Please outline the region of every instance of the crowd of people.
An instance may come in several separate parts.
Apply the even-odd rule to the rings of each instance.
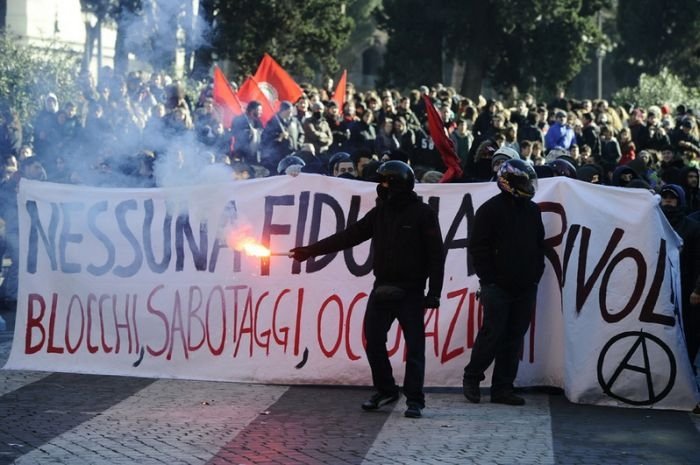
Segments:
[[[226,165],[232,179],[278,175],[295,166],[299,171],[371,180],[380,161],[393,158],[410,163],[420,182],[438,182],[446,168],[429,132],[423,95],[428,95],[438,109],[463,168],[463,175],[451,182],[478,182],[491,180],[502,159],[517,157],[536,167],[539,176],[565,175],[600,184],[660,187],[664,182],[682,185],[687,193],[687,208],[695,212],[700,206],[697,178],[697,159],[700,154],[700,134],[693,109],[680,105],[673,109],[663,103],[647,108],[612,107],[607,101],[566,99],[563,92],[550,102],[538,102],[530,95],[510,101],[463,98],[452,88],[436,85],[403,93],[393,90],[359,92],[350,83],[341,109],[328,89],[303,85],[304,94],[295,102],[280,102],[273,118],[263,124],[261,102],[249,101],[245,114],[224,122],[212,96],[212,85],[203,87],[196,98],[189,98],[183,84],[161,73],[132,72],[120,77],[107,68],[102,71],[99,84],[89,77],[81,78],[81,101],[59,102],[55,94],[42,95],[43,108],[32,121],[20,121],[12,108],[0,108],[0,158],[2,162],[2,191],[7,190],[21,176],[32,175],[53,182],[106,186],[151,187],[167,185],[169,173],[190,180],[203,164]]]
[[[417,182],[443,182],[446,166],[431,137],[427,119],[425,94],[436,105],[464,173],[449,182],[479,182],[495,180],[498,169],[505,160],[518,159],[533,167],[539,177],[567,176],[587,182],[626,187],[639,187],[661,192],[663,185],[679,186],[683,216],[700,211],[698,160],[700,153],[700,135],[694,110],[682,104],[672,108],[663,102],[647,108],[612,106],[606,100],[570,99],[562,91],[552,101],[540,102],[529,94],[513,99],[470,99],[443,85],[425,86],[403,93],[393,89],[360,91],[349,83],[340,108],[331,88],[302,85],[304,93],[296,102],[278,102],[276,115],[263,124],[261,102],[248,102],[245,113],[225,122],[213,98],[213,84],[203,86],[196,97],[189,96],[183,84],[162,73],[131,72],[123,77],[104,67],[99,82],[87,75],[78,79],[82,95],[79,101],[61,102],[52,92],[41,97],[42,109],[32,121],[20,121],[15,109],[0,105],[0,213],[5,239],[16,235],[16,195],[19,178],[108,187],[156,187],[201,181],[208,165],[226,179],[236,180],[304,172],[377,182],[376,171],[384,160],[398,160],[411,165]],[[5,299],[13,300],[16,283],[6,278],[3,287]],[[17,245],[3,239],[1,253],[12,256]]]

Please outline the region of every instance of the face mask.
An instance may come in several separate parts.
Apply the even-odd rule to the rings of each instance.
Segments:
[[[389,192],[390,194],[389,188],[385,187],[381,184],[378,184],[376,189],[379,199],[383,200],[387,200],[389,197]]]
[[[661,208],[663,212],[667,217],[676,215],[677,214],[681,212],[681,208],[678,206],[666,205],[662,205]]]

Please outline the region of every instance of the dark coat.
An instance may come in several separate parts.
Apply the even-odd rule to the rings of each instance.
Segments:
[[[516,198],[504,191],[488,200],[476,211],[468,241],[468,250],[472,257],[477,276],[483,284],[495,284],[504,289],[512,291],[526,290],[539,283],[545,267],[544,227],[539,206],[530,200]]]
[[[330,236],[308,247],[315,256],[350,248],[371,238],[373,250],[372,266],[375,277],[375,285],[390,284],[409,290],[425,289],[426,280],[430,280],[427,295],[437,297],[441,295],[444,272],[444,255],[442,237],[436,212],[429,206],[421,201],[413,191],[385,201],[378,200],[377,205],[362,218],[344,230]]]

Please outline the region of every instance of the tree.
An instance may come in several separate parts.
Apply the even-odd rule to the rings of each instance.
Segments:
[[[700,9],[696,0],[619,0],[617,19],[620,43],[616,51],[616,77],[625,84],[634,84],[641,73],[656,75],[665,67],[688,83],[694,83],[700,71]]]
[[[214,23],[216,4],[216,0],[200,0],[196,17],[195,30],[195,35],[200,38],[199,43],[194,47],[194,62],[191,77],[195,79],[200,80],[209,75],[214,60],[213,56],[214,48],[213,44],[214,34]]]
[[[640,74],[637,86],[631,87],[621,88],[613,97],[614,101],[623,105],[646,108],[652,105],[659,105],[668,104],[671,108],[675,108],[678,104],[684,104],[692,108],[700,108],[700,88],[696,87],[692,88],[687,87],[678,76],[674,75],[667,68],[662,68],[661,72],[657,75]]]
[[[344,0],[241,0],[234,2],[219,0],[215,19],[214,44],[218,56],[231,59],[236,65],[240,74],[244,76],[253,72],[265,52],[271,54],[283,67],[296,76],[310,78],[320,74],[335,73],[339,67],[336,56],[341,47],[346,44],[354,22],[344,14]]]
[[[354,26],[346,45],[342,48],[338,54],[338,61],[344,66],[348,68],[352,67],[356,58],[364,49],[373,44],[373,37],[377,26],[374,14],[374,12],[381,4],[382,0],[351,0],[347,2],[347,15],[354,19]]]
[[[176,53],[180,45],[178,34],[182,34],[188,58],[194,53],[194,49],[199,43],[196,34],[203,34],[205,29],[195,27],[195,14],[191,7],[191,1],[185,0],[81,0],[82,11],[95,14],[98,23],[92,27],[86,23],[87,36],[84,68],[91,59],[94,40],[99,37],[101,26],[106,23],[116,24],[117,33],[115,43],[115,72],[124,73],[128,68],[128,57],[131,53],[141,61],[149,64],[156,70],[173,70],[176,62]],[[191,61],[186,61],[186,71],[190,71],[188,66]]]
[[[442,53],[446,20],[445,13],[444,0],[433,1],[426,8],[426,2],[419,0],[384,0],[383,9],[377,12],[378,25],[389,35],[386,52],[384,71],[380,79],[379,85],[405,87],[442,81]]]
[[[471,0],[441,0],[428,4],[412,0],[410,8],[405,0],[385,0],[383,14],[385,18],[380,24],[390,35],[388,49],[402,53],[399,58],[387,57],[384,77],[386,81],[404,86],[442,80],[442,63],[450,62],[463,66],[465,71],[461,87],[462,94],[475,98],[480,94],[484,81],[489,79],[494,87],[501,90],[516,86],[521,89],[527,89],[535,78],[539,85],[552,90],[569,82],[587,61],[588,52],[603,39],[595,24],[595,12],[608,4],[608,0],[495,0],[491,1]],[[410,71],[431,68],[414,77]],[[409,30],[410,34],[400,32]]]
[[[31,121],[43,103],[36,96],[43,96],[50,92],[55,93],[61,102],[69,100],[77,102],[80,95],[76,78],[81,58],[71,50],[54,46],[38,49],[23,45],[16,39],[3,33],[0,37],[0,54],[3,58],[0,68],[0,107],[5,108],[10,108],[17,111],[21,121]]]

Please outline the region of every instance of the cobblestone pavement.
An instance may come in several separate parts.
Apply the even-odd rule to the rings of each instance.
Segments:
[[[427,408],[422,419],[405,419],[403,401],[376,412],[363,412],[358,406],[371,392],[363,388],[278,386],[1,370],[0,375],[0,464],[100,464],[352,464],[356,465],[423,464],[700,464],[700,417],[686,412],[597,407],[571,404],[562,395],[525,390],[525,407],[467,403],[457,389],[435,389],[427,392]],[[0,332],[0,366],[8,358],[12,337],[10,332]]]

